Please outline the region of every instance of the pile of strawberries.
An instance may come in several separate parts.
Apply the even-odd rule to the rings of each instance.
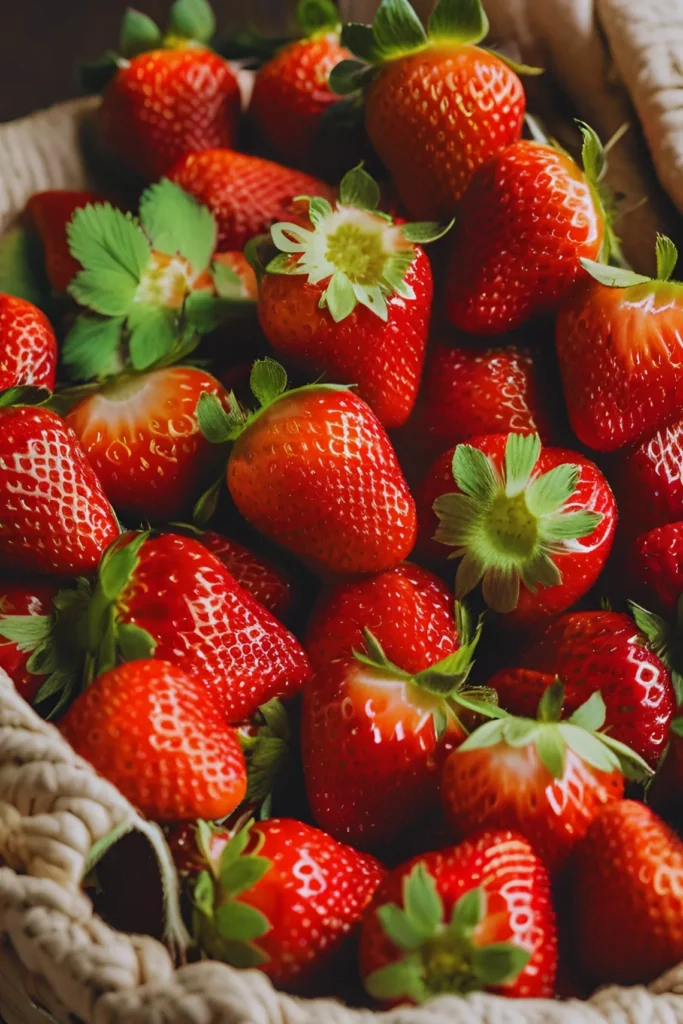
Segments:
[[[581,164],[551,140],[525,139],[525,69],[481,46],[488,25],[478,0],[440,0],[426,30],[406,0],[382,0],[373,25],[341,25],[331,0],[301,0],[301,39],[274,47],[251,39],[263,58],[247,105],[243,75],[210,45],[215,23],[205,0],[175,0],[166,33],[138,11],[126,13],[118,50],[85,70],[103,89],[94,143],[103,192],[39,192],[0,248],[0,660],[19,690],[142,814],[163,827],[174,856],[192,943],[186,953],[262,970],[280,987],[387,1006],[480,989],[511,996],[588,995],[599,983],[648,983],[683,958],[683,718],[683,646],[677,616],[683,584],[683,285],[670,280],[678,255],[669,239],[658,238],[656,281],[625,267],[604,179],[606,152],[593,130],[580,122]],[[164,933],[162,903],[146,844],[117,833],[92,852],[88,883],[99,908],[125,927]]]

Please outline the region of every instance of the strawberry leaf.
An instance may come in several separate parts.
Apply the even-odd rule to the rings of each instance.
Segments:
[[[139,371],[148,369],[166,357],[173,349],[178,339],[178,325],[176,311],[162,306],[137,307],[129,339],[129,355],[132,368]]]
[[[372,28],[376,48],[383,59],[390,59],[425,46],[427,42],[427,37],[423,26],[409,0],[382,0],[375,16]]]
[[[423,863],[418,863],[404,880],[403,889],[403,899],[405,910],[408,920],[414,929],[426,938],[435,934],[444,917],[444,907],[433,876],[429,873]]]
[[[379,187],[376,182],[368,172],[364,170],[363,165],[359,164],[344,175],[339,187],[339,200],[341,204],[371,211],[377,210],[381,196]]]
[[[611,266],[585,258],[580,258],[581,266],[598,282],[608,287],[626,288],[645,283],[650,283],[651,279],[625,268]]]
[[[366,63],[350,59],[345,59],[331,69],[328,84],[332,92],[344,97],[349,96],[361,89],[369,80],[372,72]],[[348,39],[353,37],[356,29],[367,30],[372,38],[371,30],[368,26],[356,25],[346,25],[342,36],[347,38],[346,46],[360,56],[361,54],[349,44]]]
[[[504,614],[515,609],[519,600],[520,582],[520,575],[514,567],[501,565],[494,565],[486,570],[482,578],[482,595],[488,607],[497,612]],[[457,597],[465,596],[459,592],[456,592]]]
[[[538,708],[538,720],[542,722],[557,722],[560,718],[564,701],[565,692],[563,684],[559,678],[556,678],[544,691],[541,697]]]
[[[459,938],[470,939],[474,931],[484,919],[486,914],[486,892],[481,888],[475,888],[468,891],[456,901],[453,908],[451,920],[449,924],[449,931]]]
[[[656,241],[656,265],[657,269],[656,274],[658,280],[663,281],[668,281],[672,276],[678,261],[678,251],[676,246],[671,239],[664,235],[658,233]]]
[[[456,449],[453,458],[452,468],[454,479],[462,492],[479,502],[484,502],[490,499],[499,483],[499,478],[493,465],[486,455],[477,448],[466,444],[459,444]]]
[[[266,357],[255,362],[250,375],[250,388],[261,407],[265,408],[277,399],[285,390],[287,386],[287,374],[283,367],[275,360]]]
[[[553,518],[542,520],[540,532],[543,540],[550,541],[560,541],[577,539],[591,535],[600,523],[603,517],[601,513],[585,509],[577,512],[568,512]]]
[[[108,202],[84,207],[76,210],[67,228],[67,237],[71,254],[84,268],[70,284],[68,291],[78,302],[106,315],[121,315],[126,313],[149,260],[150,250],[148,241],[138,222],[131,215],[114,208]]]
[[[226,264],[220,261],[214,261],[211,266],[211,274],[215,289],[219,297],[223,298],[239,300],[245,300],[244,287],[242,280],[237,272],[232,268]]]
[[[249,942],[266,934],[271,930],[271,925],[266,916],[255,908],[245,903],[237,901],[231,901],[219,907],[215,912],[215,919],[218,930],[222,938],[230,941]]]
[[[193,508],[192,517],[193,524],[200,528],[205,527],[212,518],[217,509],[222,485],[223,484],[224,474],[222,473],[199,498],[196,502]]]
[[[101,269],[79,271],[68,286],[68,292],[79,304],[105,316],[117,317],[126,315],[131,307],[138,284],[125,274],[119,271]]]
[[[533,515],[540,516],[548,515],[559,510],[568,500],[575,491],[579,476],[579,467],[572,464],[562,464],[543,474],[530,483],[526,491],[526,506]]]
[[[368,993],[374,998],[381,1001],[408,998],[418,1005],[424,1002],[429,996],[422,977],[422,963],[420,957],[414,956],[387,965],[373,972],[364,979],[364,985]]]
[[[140,54],[160,47],[162,40],[161,31],[153,20],[145,14],[132,8],[128,8],[124,13],[119,42],[119,48],[123,57],[131,58]]]
[[[98,586],[107,602],[112,603],[116,601],[125,588],[138,565],[140,549],[150,536],[149,532],[140,532],[124,545],[117,541],[105,553],[100,568],[98,579]]]
[[[179,254],[187,260],[197,275],[207,269],[215,250],[217,241],[217,226],[211,210],[166,177],[159,182],[150,186],[143,194],[140,200],[140,216],[141,222],[155,250],[171,256]]]
[[[438,42],[478,43],[486,36],[489,30],[489,24],[480,0],[439,0],[429,20],[429,39]]]
[[[261,880],[272,867],[272,862],[266,858],[255,856],[243,856],[235,861],[228,864],[220,871],[220,883],[221,887],[227,895],[234,897],[249,890]]]
[[[472,965],[475,975],[484,986],[496,986],[514,981],[529,962],[531,955],[529,951],[511,943],[493,943],[486,945],[472,947]]]
[[[101,380],[120,371],[123,367],[119,350],[122,340],[122,334],[125,321],[124,316],[104,318],[81,313],[74,321],[62,346],[62,361],[68,377],[72,380],[86,381],[94,379]]]
[[[157,642],[146,630],[132,623],[118,623],[116,629],[116,636],[119,652],[123,660],[128,661],[145,660],[153,657]]]
[[[584,171],[589,181],[596,185],[600,182],[607,169],[605,151],[601,141],[594,129],[585,122],[578,120],[576,121],[583,138],[581,158]]]
[[[336,6],[331,0],[299,0],[296,8],[295,17],[299,27],[305,36],[310,36],[325,30],[334,30],[338,28],[340,20],[340,16]]]
[[[50,638],[53,621],[52,615],[32,615],[0,615],[0,636],[17,646],[18,650],[25,652],[33,651]]]
[[[213,918],[214,908],[214,886],[213,881],[209,872],[205,870],[199,873],[194,889],[193,895],[193,899],[196,906],[201,912],[209,918]]]
[[[606,716],[606,707],[600,691],[596,690],[583,704],[572,713],[568,720],[570,723],[585,729],[591,732],[595,732],[602,728],[605,722]]]
[[[171,34],[203,43],[208,43],[212,38],[215,32],[215,18],[211,7],[207,0],[178,0],[171,6],[169,29]]]
[[[554,779],[561,779],[564,773],[566,745],[558,729],[552,726],[538,730],[535,740],[536,750],[541,761]]]
[[[83,62],[78,65],[78,72],[80,83],[84,92],[89,95],[100,93],[117,72],[122,63],[120,56],[115,51],[109,50],[101,57],[93,61]]]
[[[456,219],[452,219],[448,224],[442,225],[437,222],[415,222],[403,225],[402,230],[403,235],[406,240],[418,244],[424,244],[435,241],[445,236],[452,229]]]
[[[229,414],[224,408],[219,398],[215,394],[201,393],[196,410],[196,414],[199,427],[203,435],[212,444],[223,444],[237,437],[246,418],[241,411],[235,397],[231,394],[231,409]]]
[[[509,498],[519,494],[526,488],[527,484],[540,455],[541,445],[540,437],[536,434],[527,435],[512,433],[507,438],[505,453],[505,493]]]

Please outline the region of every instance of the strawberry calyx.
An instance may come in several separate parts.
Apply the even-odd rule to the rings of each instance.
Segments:
[[[311,228],[288,222],[275,223],[271,229],[271,238],[279,254],[266,265],[266,273],[304,276],[311,285],[328,282],[320,297],[319,307],[328,310],[336,324],[352,313],[359,302],[385,322],[388,318],[387,298],[397,294],[407,301],[415,300],[415,291],[404,279],[415,258],[415,244],[434,241],[446,234],[453,222],[445,226],[434,223],[395,224],[392,218],[378,209],[381,196],[379,186],[360,164],[345,175],[339,187],[339,197],[334,207],[324,198],[298,197],[308,203]]]
[[[592,278],[607,287],[626,289],[642,285],[666,287],[675,291],[679,296],[682,287],[680,282],[671,279],[678,260],[678,249],[670,238],[662,234],[658,234],[656,240],[656,277],[652,278],[635,272],[625,267],[611,266],[604,263],[583,258],[580,261],[582,266]]]
[[[487,898],[484,888],[470,889],[457,900],[448,919],[436,882],[423,863],[417,863],[403,881],[402,906],[391,902],[378,908],[377,915],[385,934],[405,956],[373,972],[363,980],[369,995],[381,1001],[408,998],[419,1005],[434,996],[450,993],[464,994],[490,987],[513,983],[530,960],[531,952],[512,942],[479,942],[477,932],[487,917]]]
[[[512,747],[535,746],[539,758],[553,779],[561,779],[564,774],[567,749],[571,750],[585,762],[600,771],[610,773],[616,771],[636,782],[646,782],[654,773],[641,756],[603,730],[607,709],[598,689],[567,720],[560,720],[564,698],[564,685],[558,677],[546,689],[539,703],[537,718],[533,719],[507,715],[481,725],[459,747],[460,751],[476,750],[502,744]]]
[[[287,780],[291,765],[291,731],[287,711],[279,699],[275,698],[260,707],[251,720],[235,727],[244,754],[247,767],[247,790],[244,801],[249,805],[261,805]]]
[[[271,930],[272,924],[265,915],[239,898],[255,886],[271,870],[272,862],[258,854],[264,840],[260,834],[254,846],[251,830],[253,819],[229,839],[217,855],[212,846],[216,828],[205,822],[197,822],[197,844],[207,865],[197,876],[193,893],[193,933],[201,948],[210,956],[240,968],[255,967],[268,961],[269,957],[255,942]]]
[[[683,593],[678,600],[674,621],[668,621],[655,613],[632,601],[627,602],[630,612],[638,628],[646,639],[648,647],[657,655],[670,671],[672,684],[678,706],[683,702]]]
[[[22,406],[31,407],[42,407],[51,401],[53,394],[49,389],[43,387],[31,385],[18,385],[0,391],[0,408],[18,407]]]
[[[435,541],[456,548],[448,557],[461,559],[455,579],[456,598],[461,599],[481,582],[484,600],[491,609],[501,613],[511,612],[517,606],[521,585],[534,593],[539,586],[547,587],[559,585],[563,578],[552,557],[571,549],[573,541],[591,535],[602,520],[602,514],[585,509],[570,510],[570,503],[578,484],[580,473],[579,465],[563,464],[541,475],[534,471],[541,452],[539,435],[508,434],[502,471],[479,449],[467,444],[458,444],[453,459],[453,477],[461,493],[445,493],[435,501],[433,508],[439,520]]]
[[[304,37],[312,39],[332,33],[339,33],[341,28],[341,21],[339,12],[333,0],[299,0],[295,12],[295,19]]]

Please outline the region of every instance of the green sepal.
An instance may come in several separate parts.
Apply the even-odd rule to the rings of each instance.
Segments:
[[[31,232],[20,226],[4,233],[0,241],[0,293],[8,294],[31,302],[46,313],[51,313],[50,287],[45,273],[43,248],[38,238]]]
[[[331,91],[342,97],[349,97],[369,84],[374,76],[374,70],[365,63],[351,59],[345,59],[333,67],[329,75],[328,84]],[[349,35],[346,31],[350,26],[345,26],[344,34]]]
[[[200,496],[195,503],[192,513],[192,523],[200,529],[206,527],[216,512],[224,479],[224,473],[221,474]]]
[[[28,615],[0,614],[0,637],[16,646],[18,650],[25,653],[34,651],[48,641],[50,637],[54,618],[50,615]]]
[[[379,206],[381,194],[379,186],[371,175],[366,171],[362,163],[346,172],[339,185],[339,202],[343,205],[350,206],[374,212]],[[326,213],[332,213],[332,208],[328,205]]]
[[[236,318],[241,318],[247,311],[255,309],[255,303],[249,299],[232,299],[213,295],[207,291],[193,291],[187,297],[184,307],[184,319],[186,327],[195,331],[200,335],[205,335],[215,330],[222,325]]]
[[[201,393],[196,410],[197,421],[199,428],[204,437],[212,444],[224,444],[237,438],[240,434],[247,420],[247,416],[237,402],[235,396],[231,393],[229,397],[230,403],[230,410],[226,411],[220,399],[215,394]]]
[[[419,222],[409,223],[402,226],[402,232],[405,239],[410,242],[422,245],[435,241],[445,236],[451,229],[455,223],[455,217],[449,223],[442,225],[437,222]]]
[[[421,22],[409,0],[382,0],[373,21],[372,30],[375,47],[375,52],[380,60],[389,60],[420,49],[427,45],[427,35]]]
[[[581,155],[581,159],[584,172],[589,181],[596,186],[600,183],[606,172],[607,166],[605,150],[599,137],[592,127],[585,122],[577,119],[576,123],[581,133],[583,141]]]
[[[559,678],[556,678],[545,690],[539,702],[537,716],[538,721],[548,723],[559,722],[564,702],[564,686]]]
[[[124,661],[130,661],[145,660],[153,657],[158,643],[147,631],[133,623],[119,623],[117,627],[117,638],[120,655]]]
[[[332,0],[299,0],[296,8],[295,17],[302,34],[309,37],[327,31],[336,31],[340,26],[340,14]]]
[[[162,34],[155,22],[147,15],[133,8],[129,8],[124,12],[119,41],[119,48],[122,55],[126,58],[131,58],[148,51],[156,49],[162,45]]]
[[[198,874],[193,893],[193,899],[196,906],[200,912],[210,918],[213,918],[214,910],[214,885],[211,875],[208,871],[204,870]]]
[[[162,306],[138,306],[134,311],[133,317],[128,317],[131,328],[128,343],[130,364],[135,371],[148,370],[168,358],[176,346],[179,334],[179,326],[176,311]]]
[[[364,985],[369,995],[379,1001],[410,999],[414,1003],[419,1005],[426,1001],[429,996],[422,977],[422,966],[419,956],[409,956],[397,962],[389,964],[373,972],[364,979]]]
[[[101,57],[93,61],[81,62],[78,67],[79,79],[84,92],[89,95],[94,95],[102,92],[111,79],[115,76],[122,64],[121,58],[116,52],[109,50]]]
[[[141,195],[139,210],[141,223],[154,249],[171,256],[179,254],[187,260],[196,274],[200,274],[209,267],[217,242],[217,225],[212,212],[204,205],[179,186],[165,177],[149,187]]]
[[[40,386],[30,385],[17,385],[0,391],[0,408],[4,408],[22,406],[27,406],[36,407],[44,405],[51,399],[52,393],[46,388]]]
[[[241,856],[236,860],[222,867],[218,876],[223,893],[231,897],[235,897],[248,891],[262,879],[272,867],[272,862],[266,858],[255,856]],[[232,935],[223,935],[227,938],[240,938],[240,936]],[[268,928],[258,934],[264,934]],[[257,934],[248,938],[257,938]]]
[[[450,42],[461,44],[477,44],[488,34],[489,28],[488,20],[480,0],[439,0],[429,20],[428,27],[430,41],[439,43]]]
[[[492,943],[480,947],[475,946],[472,951],[472,967],[476,977],[483,987],[498,986],[514,982],[522,971],[527,966],[532,954],[527,950],[513,943]]]
[[[638,274],[631,270],[626,268],[612,266],[581,257],[580,262],[582,267],[598,282],[608,287],[619,288],[628,288],[640,284],[651,283],[651,278],[644,275]]]
[[[254,362],[250,376],[250,388],[260,406],[264,408],[271,404],[286,391],[287,383],[287,374],[283,367],[276,361],[267,357]]]
[[[125,315],[129,312],[138,286],[149,261],[150,245],[142,229],[133,216],[114,208],[109,203],[91,204],[76,210],[67,228],[67,236],[70,253],[83,267],[69,284],[68,292],[76,301],[98,313],[109,316]]]
[[[106,834],[93,843],[85,859],[81,877],[84,878],[95,868],[108,852],[124,837],[134,830],[135,826],[133,821],[128,820],[120,823]]]
[[[672,240],[667,236],[658,233],[656,240],[656,276],[658,281],[669,281],[672,277],[674,271],[678,260],[678,251],[676,246]]]
[[[592,732],[598,731],[604,726],[606,718],[606,708],[604,700],[599,690],[596,690],[581,706],[574,711],[568,719],[569,723],[580,727]]]
[[[108,602],[115,602],[129,583],[139,563],[140,550],[151,535],[147,530],[134,535],[126,544],[122,544],[117,540],[108,548],[103,557],[99,570],[97,586]]]
[[[210,4],[205,0],[176,0],[171,7],[169,25],[169,33],[180,38],[194,40],[201,43],[208,43],[213,37],[216,28],[214,15]]]
[[[125,324],[125,317],[103,317],[86,313],[78,315],[71,326],[62,346],[62,362],[68,379],[77,381],[102,380],[123,370],[124,364],[121,354]]]
[[[262,803],[288,777],[291,763],[291,752],[290,745],[291,735],[287,711],[279,700],[274,699],[259,708],[257,716],[258,730],[255,736],[238,733],[247,766],[247,792],[245,798],[247,803]]]

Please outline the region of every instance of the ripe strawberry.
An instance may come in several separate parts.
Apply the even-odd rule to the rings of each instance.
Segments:
[[[333,971],[346,939],[353,933],[385,872],[378,861],[332,839],[322,831],[297,821],[276,818],[248,825],[234,836],[200,822],[196,840],[207,866],[198,875],[194,891],[195,913],[194,930],[202,949],[212,958],[222,960],[238,967],[258,967],[280,988],[297,991],[309,986],[322,972]]]
[[[644,760],[608,733],[599,732],[605,721],[605,705],[598,690],[565,721],[559,722],[565,691],[558,679],[545,690],[538,707],[538,719],[505,717],[486,723],[475,731],[445,761],[442,782],[442,797],[447,817],[457,835],[466,836],[481,829],[510,828],[525,835],[552,872],[559,871],[603,804],[623,797],[625,772],[642,782],[652,774]]]
[[[392,842],[438,804],[440,772],[446,755],[465,738],[467,731],[460,715],[489,709],[477,696],[482,691],[465,688],[479,634],[463,636],[460,648],[432,666],[412,675],[390,662],[372,632],[364,630],[366,655],[359,653],[332,661],[317,671],[304,690],[302,717],[302,748],[305,780],[310,805],[316,822],[334,836],[366,849],[377,849]]]
[[[533,717],[544,691],[559,676],[565,687],[563,711],[570,715],[598,688],[606,705],[606,723],[612,736],[637,752],[652,768],[656,767],[666,745],[670,722],[677,706],[669,669],[648,645],[647,637],[628,615],[607,611],[581,611],[563,615],[548,626],[536,642],[523,648],[517,666],[503,669],[491,678],[488,685],[497,691],[502,707],[516,715]]]
[[[431,997],[454,993],[464,994],[481,989],[516,998],[553,996],[557,963],[557,935],[548,879],[544,866],[523,837],[507,831],[493,831],[437,851],[419,855],[390,872],[375,893],[374,900],[363,921],[360,948],[360,969],[367,991],[385,1004],[422,1003]]]
[[[354,61],[344,61],[331,73],[331,86],[341,93],[353,92],[366,83],[365,108],[366,129],[377,153],[389,171],[404,206],[414,219],[449,220],[476,169],[521,135],[525,108],[523,85],[510,65],[489,51],[475,45],[487,34],[488,22],[479,2],[457,5],[448,0],[441,0],[430,19],[428,36],[408,0],[381,4],[372,27],[345,26],[341,41],[370,68]]]
[[[118,535],[119,527],[99,481],[84,454],[73,431],[60,416],[44,407],[8,403],[31,399],[31,395],[15,395],[12,389],[0,397],[0,565],[14,570],[69,576],[88,574],[95,570],[105,549]]]
[[[574,895],[577,935],[576,950],[586,971],[595,981],[628,985],[651,982],[683,959],[683,936],[680,925],[683,908],[683,843],[649,807],[634,801],[626,800],[604,807],[592,824],[583,842],[578,846]]]
[[[418,494],[421,539],[426,552],[439,558],[439,544],[454,547],[452,557],[460,558],[455,584],[456,598],[462,598],[481,582],[483,598],[491,609],[506,614],[507,621],[527,627],[565,610],[592,587],[603,569],[611,548],[616,522],[616,505],[606,480],[595,465],[577,453],[558,448],[542,448],[538,435],[500,434],[474,438],[441,455],[427,475]]]
[[[105,149],[130,171],[148,180],[158,178],[185,154],[215,147],[230,146],[235,142],[241,109],[241,95],[237,77],[227,62],[207,46],[215,30],[213,14],[207,0],[176,0],[171,9],[169,29],[165,38],[151,18],[130,9],[124,17],[121,36],[121,56],[113,55],[110,61],[110,78],[105,87],[97,118],[100,139]]]
[[[55,581],[26,578],[7,579],[0,582],[0,651],[0,668],[7,672],[20,695],[29,703],[33,702],[48,674],[31,672],[28,666],[34,651],[49,634],[53,602],[59,589]]]
[[[332,68],[351,55],[339,42],[339,13],[332,0],[305,0],[298,5],[297,12],[304,37],[285,46],[258,69],[248,110],[262,138],[283,161],[294,166],[310,166],[316,163],[316,139],[322,115],[340,98],[329,89],[328,80]]]
[[[307,174],[258,157],[227,149],[208,149],[182,158],[169,172],[169,178],[211,209],[218,225],[218,247],[223,250],[238,250],[243,248],[250,239],[268,230],[273,223],[287,218],[295,209],[294,200],[303,195],[319,196],[332,199],[334,192],[328,185]]]
[[[358,384],[358,392],[388,429],[405,423],[416,400],[426,347],[433,291],[432,269],[423,248],[412,244],[412,240],[430,241],[444,232],[436,225],[395,225],[391,217],[377,212],[381,192],[372,178],[358,166],[343,178],[335,208],[320,198],[309,199],[310,219],[308,228],[291,223],[278,223],[271,228],[271,237],[280,254],[270,261],[260,283],[258,314],[263,333],[277,354],[295,362],[312,375],[325,374],[328,379]]]
[[[583,276],[580,258],[595,259],[609,248],[605,218],[597,190],[605,165],[604,151],[596,135],[588,126],[578,122],[584,135],[583,172],[567,154],[552,146],[524,140],[509,145],[476,172],[460,205],[445,286],[447,316],[457,328],[476,334],[496,334],[513,329],[537,315],[551,310],[570,290],[578,278]]]
[[[516,344],[493,348],[474,347],[440,340],[428,351],[418,404],[416,428],[425,439],[441,450],[480,435],[512,432],[519,433],[538,433],[543,441],[547,441],[551,433],[548,403],[540,382],[537,363],[530,349]]]
[[[308,625],[304,645],[314,670],[323,671],[333,660],[349,656],[363,645],[365,628],[369,629],[381,645],[388,659],[406,672],[417,673],[455,652],[459,645],[459,634],[453,614],[453,599],[449,590],[439,578],[419,566],[404,563],[370,578],[338,583],[321,598],[314,610]]]
[[[556,344],[565,398],[572,428],[582,443],[600,451],[612,451],[648,436],[679,415],[683,396],[683,372],[679,367],[679,336],[683,326],[683,285],[669,280],[677,259],[677,250],[670,240],[659,236],[657,244],[657,280],[652,280],[632,272],[583,261],[583,265],[595,279],[587,279],[568,296],[559,309],[556,326]]]
[[[237,732],[226,724],[204,680],[162,660],[131,661],[102,674],[74,703],[59,725],[62,732],[75,751],[87,760],[146,816],[158,821],[185,821],[200,818],[220,819],[228,814],[241,802],[246,790],[246,770]]]
[[[0,391],[20,385],[41,386],[53,391],[55,385],[57,356],[57,342],[49,321],[42,311],[29,301],[6,294],[0,294]]]
[[[635,592],[642,594],[643,600],[666,612],[675,610],[683,590],[683,522],[672,522],[643,534],[634,541],[628,554],[628,577]]]
[[[389,439],[369,407],[355,393],[330,385],[312,385],[284,393],[287,380],[284,369],[268,358],[255,363],[250,383],[261,408],[248,417],[236,402],[229,416],[213,396],[202,396],[197,413],[201,429],[213,443],[234,442],[227,466],[228,489],[237,508],[255,528],[317,568],[333,573],[356,574],[379,572],[399,563],[410,553],[415,539],[416,521],[414,504]]]
[[[95,470],[112,505],[131,521],[169,522],[191,510],[195,501],[220,470],[222,453],[207,442],[199,430],[195,411],[201,393],[214,394],[227,408],[227,393],[220,383],[204,371],[189,367],[170,367],[148,373],[115,378],[99,391],[84,398],[73,407],[67,418]]]
[[[653,436],[633,449],[625,452],[615,475],[614,484],[620,510],[622,532],[631,538],[660,526],[678,521],[683,518],[683,420],[678,419],[658,430]]]
[[[29,200],[25,210],[25,216],[31,229],[37,234],[42,244],[47,277],[52,290],[56,294],[63,294],[80,267],[79,263],[70,253],[67,238],[67,226],[76,210],[91,204],[103,201],[101,196],[91,191],[52,190],[35,193]]]
[[[263,556],[252,551],[232,539],[211,531],[198,532],[197,538],[202,545],[217,556],[239,585],[249,593],[263,606],[279,619],[285,619],[292,608],[295,597],[292,579],[281,568]]]

